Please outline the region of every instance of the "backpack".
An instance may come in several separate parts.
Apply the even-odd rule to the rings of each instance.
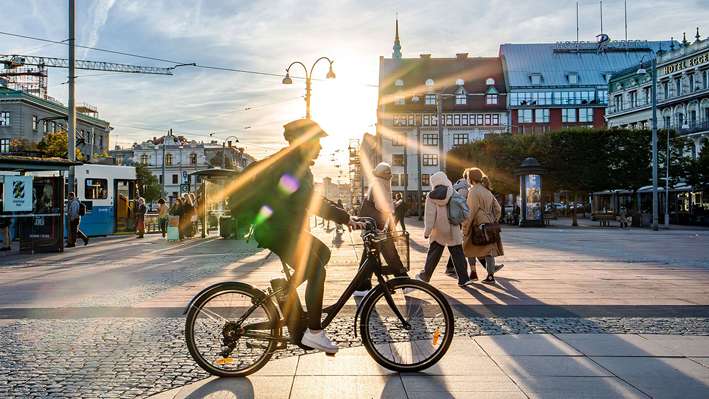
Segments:
[[[451,225],[460,225],[468,218],[470,214],[470,210],[467,204],[465,197],[454,191],[447,205],[448,213],[448,219]]]
[[[85,216],[87,208],[85,204],[83,202],[79,202],[79,210],[78,212],[79,216]]]

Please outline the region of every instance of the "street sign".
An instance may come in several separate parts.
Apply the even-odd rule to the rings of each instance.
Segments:
[[[185,183],[180,185],[180,192],[183,193],[189,192],[189,184],[188,184]]]
[[[187,171],[182,171],[182,178],[183,182],[187,182],[188,180],[188,175]]]
[[[4,176],[3,197],[3,210],[7,212],[20,211],[32,211],[33,206],[32,199],[33,188],[32,184],[33,176]]]

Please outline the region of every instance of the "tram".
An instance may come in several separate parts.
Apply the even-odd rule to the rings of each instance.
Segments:
[[[136,172],[134,167],[96,164],[83,164],[75,167],[76,194],[81,202],[86,205],[86,213],[82,218],[80,228],[87,236],[103,236],[116,233],[132,231],[134,223],[133,207],[136,194]]]

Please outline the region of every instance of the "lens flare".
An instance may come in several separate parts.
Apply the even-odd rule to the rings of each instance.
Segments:
[[[284,174],[280,179],[278,185],[280,191],[285,194],[292,194],[298,190],[300,185],[298,179],[288,174]]]
[[[264,222],[268,219],[270,218],[273,213],[273,209],[266,205],[263,205],[256,216],[254,223],[256,225],[258,225]]]

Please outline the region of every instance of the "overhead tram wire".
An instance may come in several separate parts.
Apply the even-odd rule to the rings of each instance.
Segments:
[[[282,74],[236,68],[223,67],[217,66],[202,65],[197,63],[177,61],[131,53],[88,46],[75,44],[75,47],[113,54],[126,56],[150,60],[180,65],[191,64],[195,64],[190,66],[203,69],[224,71],[273,77],[282,78]],[[0,35],[3,35],[44,42],[69,46],[65,41],[58,41],[13,33],[0,31]],[[364,87],[378,87],[378,85],[361,83]],[[304,77],[292,76],[292,78],[297,79],[304,80]],[[325,81],[325,79],[319,79],[313,78],[314,81]]]

